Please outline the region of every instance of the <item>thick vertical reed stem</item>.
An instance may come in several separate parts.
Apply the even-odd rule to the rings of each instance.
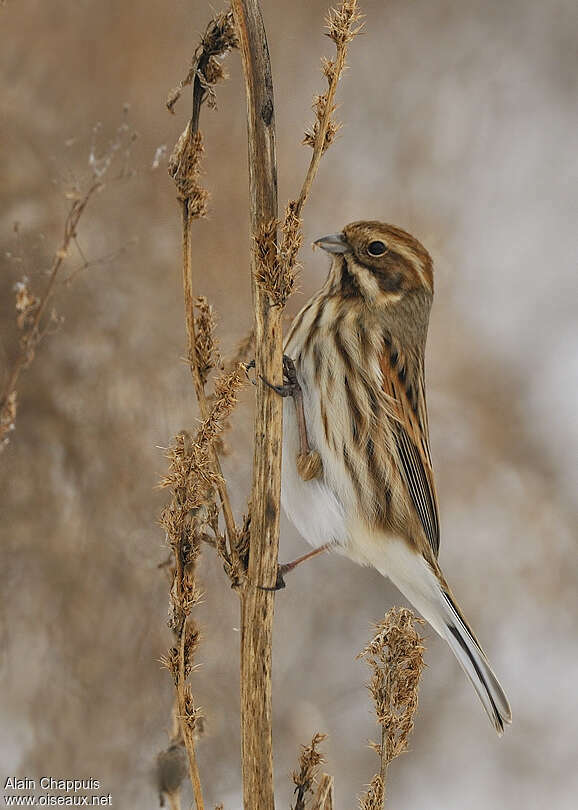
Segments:
[[[245,810],[274,810],[272,736],[271,664],[274,591],[264,589],[275,586],[277,572],[280,498],[282,423],[282,401],[262,380],[278,383],[282,381],[282,310],[272,306],[267,294],[255,281],[256,262],[254,239],[264,225],[277,217],[277,200],[273,89],[266,35],[257,0],[232,0],[245,77],[247,101],[252,247],[251,267],[255,322],[257,388],[249,566],[247,580],[241,596],[241,715],[243,790]]]

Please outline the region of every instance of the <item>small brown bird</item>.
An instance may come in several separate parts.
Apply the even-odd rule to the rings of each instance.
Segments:
[[[303,537],[319,551],[331,547],[387,576],[446,641],[473,684],[493,725],[500,735],[511,718],[509,703],[482,649],[455,600],[438,563],[439,537],[438,507],[430,453],[424,377],[424,355],[433,290],[433,267],[430,255],[414,237],[399,228],[376,221],[361,221],[347,225],[341,233],[321,238],[315,243],[333,256],[327,282],[296,316],[285,343],[287,385],[295,401],[285,400],[282,494],[283,507]]]

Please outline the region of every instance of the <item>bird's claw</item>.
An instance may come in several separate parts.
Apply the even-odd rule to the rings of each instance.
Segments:
[[[295,396],[300,390],[300,386],[297,377],[295,366],[293,359],[286,355],[283,355],[283,371],[284,383],[280,386],[273,384],[261,376],[264,383],[282,397]]]
[[[286,566],[284,565],[278,565],[276,581],[274,586],[258,586],[260,590],[271,591],[275,592],[283,589],[286,587],[286,583],[284,579],[284,575]]]

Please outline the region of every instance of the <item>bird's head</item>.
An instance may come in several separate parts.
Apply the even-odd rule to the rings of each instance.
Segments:
[[[422,290],[433,295],[433,264],[429,254],[417,239],[402,229],[377,221],[357,221],[346,226],[341,233],[323,237],[315,241],[315,245],[334,255],[333,267],[340,273],[344,293],[351,295],[357,294],[374,299],[384,297],[391,300],[400,300],[409,292]]]

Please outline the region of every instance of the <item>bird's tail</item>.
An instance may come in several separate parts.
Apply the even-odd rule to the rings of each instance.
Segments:
[[[488,661],[485,654],[452,596],[439,569],[435,571],[429,563],[401,540],[389,540],[387,544],[383,544],[375,556],[375,562],[368,554],[368,558],[384,575],[389,577],[398,588],[448,644],[474,687],[492,723],[499,735],[503,733],[505,724],[511,723],[511,711],[507,698]]]
[[[508,700],[487,659],[485,654],[451,595],[443,589],[442,597],[446,605],[444,629],[443,634],[460,665],[472,683],[480,699],[489,718],[500,737],[504,730],[504,725],[511,723],[511,711]]]

